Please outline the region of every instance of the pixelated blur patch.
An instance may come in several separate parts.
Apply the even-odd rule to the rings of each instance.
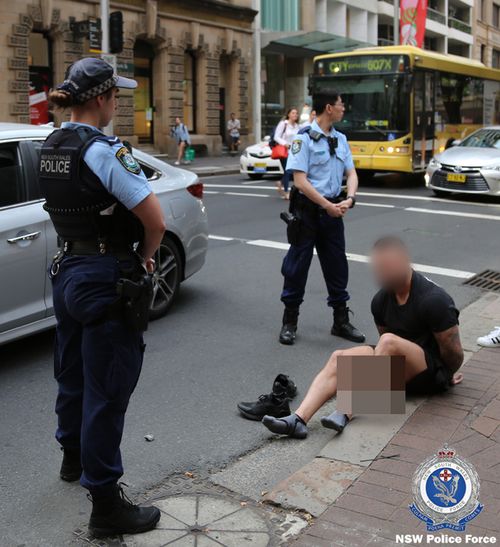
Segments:
[[[302,145],[302,140],[298,139],[295,139],[292,143],[291,150],[292,154],[296,154],[300,152]]]
[[[116,153],[116,157],[126,170],[132,173],[136,174],[140,173],[141,169],[138,163],[128,149],[123,145]]]
[[[339,356],[337,363],[337,410],[347,414],[405,414],[405,356]]]

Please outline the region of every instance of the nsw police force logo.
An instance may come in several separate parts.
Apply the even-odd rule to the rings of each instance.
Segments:
[[[480,485],[478,475],[472,464],[457,455],[455,450],[450,448],[446,445],[434,455],[426,459],[417,469],[413,477],[413,484],[412,489],[415,502],[409,506],[410,511],[418,518],[426,522],[428,531],[434,531],[447,528],[457,531],[464,531],[466,524],[480,513],[484,506],[478,502]]]

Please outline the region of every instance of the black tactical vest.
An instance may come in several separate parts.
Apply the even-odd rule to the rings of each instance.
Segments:
[[[104,241],[117,247],[125,248],[136,242],[141,241],[143,237],[142,223],[104,187],[100,180],[87,165],[83,159],[85,149],[96,140],[101,140],[112,146],[117,141],[108,138],[96,130],[82,126],[75,129],[60,129],[51,133],[42,146],[39,167],[39,176],[41,192],[46,201],[44,208],[49,214],[59,238],[65,241]]]

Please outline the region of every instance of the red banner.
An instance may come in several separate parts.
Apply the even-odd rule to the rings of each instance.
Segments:
[[[428,0],[400,0],[400,43],[403,45],[409,45],[422,47],[424,40]]]

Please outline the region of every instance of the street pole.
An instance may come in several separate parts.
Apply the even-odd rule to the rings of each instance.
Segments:
[[[101,30],[101,57],[106,58],[109,54],[109,0],[100,0],[100,8]],[[113,135],[113,121],[112,119],[106,127],[102,128],[103,132],[107,135]],[[114,66],[115,72],[116,70],[116,66]]]
[[[261,8],[261,4],[260,0],[253,0],[252,2],[254,10],[258,12],[254,20],[253,46],[254,56],[253,89],[253,131],[256,142],[260,142],[262,137],[261,118],[261,28],[260,24],[261,18],[260,14]]]
[[[400,41],[400,31],[399,27],[400,9],[400,4],[399,0],[394,0],[394,8],[393,21],[394,31],[393,29],[394,35],[394,45],[399,45]]]
[[[101,29],[101,50],[103,54],[109,54],[109,0],[100,0],[100,7]]]

